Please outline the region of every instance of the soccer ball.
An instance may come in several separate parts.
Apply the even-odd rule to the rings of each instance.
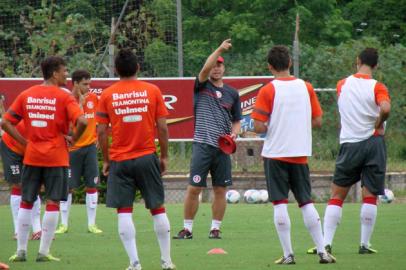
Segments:
[[[230,203],[234,204],[239,202],[240,201],[240,197],[241,197],[239,192],[235,190],[230,190],[228,191],[227,191],[226,195],[226,199],[228,203]]]
[[[252,189],[248,190],[244,193],[244,201],[249,204],[252,204],[260,202],[260,195],[259,191]]]
[[[268,191],[263,189],[264,190],[259,190],[259,194],[260,202],[263,203],[267,203],[269,198],[268,193]]]
[[[380,195],[379,198],[379,200],[383,203],[391,203],[395,198],[394,193],[389,189],[385,189],[384,191],[384,195]]]

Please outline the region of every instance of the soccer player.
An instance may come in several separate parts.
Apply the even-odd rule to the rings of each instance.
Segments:
[[[2,137],[0,144],[0,152],[2,160],[3,169],[5,180],[11,185],[10,204],[14,226],[14,239],[17,239],[17,219],[21,201],[21,174],[23,167],[23,160],[25,148],[10,136],[9,134],[5,133]],[[41,236],[41,223],[40,219],[41,209],[41,200],[38,195],[34,203],[32,214],[32,231],[31,240],[39,240]],[[15,127],[22,136],[26,136],[25,131],[24,121],[22,121]]]
[[[86,205],[88,221],[88,232],[97,234],[102,232],[95,223],[98,198],[97,185],[99,182],[99,178],[96,141],[97,141],[96,132],[96,124],[95,115],[97,107],[98,99],[96,95],[89,92],[91,77],[89,72],[85,70],[77,70],[72,73],[72,82],[73,86],[72,93],[80,105],[83,110],[88,123],[86,130],[77,142],[69,148],[70,165],[69,182],[69,193],[67,201],[62,201],[60,205],[61,223],[55,233],[62,234],[68,232],[68,224],[69,214],[72,202],[72,192],[80,186],[82,176],[85,184],[86,196]]]
[[[337,87],[338,107],[341,121],[340,142],[340,150],[336,162],[336,166],[331,191],[331,196],[325,211],[324,222],[324,242],[326,249],[331,250],[333,240],[336,229],[341,220],[343,203],[352,185],[361,180],[363,201],[360,214],[361,226],[361,234],[359,254],[372,254],[378,252],[370,247],[370,240],[375,224],[377,213],[377,196],[384,193],[384,184],[386,169],[386,149],[384,140],[385,128],[385,122],[390,112],[390,98],[386,86],[372,78],[373,70],[378,66],[378,51],[373,48],[366,48],[357,56],[357,73],[339,81]],[[314,249],[310,249],[307,253],[314,253]]]
[[[72,137],[73,142],[77,141],[85,129],[87,122],[83,115],[82,111],[72,95],[63,91],[59,87],[66,83],[67,74],[65,61],[59,56],[52,56],[45,59],[41,64],[44,80],[43,84],[31,87],[20,94],[13,103],[5,115],[1,127],[17,141],[26,148],[23,162],[24,166],[22,174],[22,200],[18,214],[17,237],[17,253],[10,257],[10,261],[15,262],[26,261],[27,246],[33,205],[42,183],[45,187],[46,209],[43,217],[42,232],[37,262],[57,261],[61,260],[52,256],[49,252],[58,221],[59,201],[67,199],[68,191],[67,175],[69,163],[68,147],[65,136],[68,134],[70,122],[78,128]],[[25,123],[26,133],[26,140],[15,127],[22,119]]]
[[[266,133],[262,154],[264,158],[264,166],[267,186],[274,209],[274,222],[283,250],[283,256],[274,263],[279,264],[295,264],[290,233],[291,225],[287,207],[289,189],[292,191],[302,212],[304,223],[317,247],[317,252],[320,257],[320,263],[334,263],[336,259],[326,252],[323,243],[323,237],[319,215],[311,199],[311,190],[310,177],[307,157],[312,155],[312,127],[321,127],[322,110],[314,90],[311,84],[300,79],[290,76],[289,69],[292,63],[287,46],[279,46],[272,47],[268,54],[268,66],[275,79],[260,90],[251,116],[254,120],[254,128],[257,133]]]
[[[225,197],[227,186],[232,185],[231,166],[231,161],[230,156],[222,152],[219,148],[218,140],[221,135],[228,134],[235,140],[240,130],[241,110],[239,95],[237,91],[223,82],[223,78],[225,71],[224,58],[220,55],[227,51],[232,47],[231,40],[227,39],[208,57],[195,82],[194,95],[195,129],[189,182],[184,203],[184,221],[183,228],[173,239],[192,239],[193,222],[199,206],[199,195],[207,185],[207,177],[209,172],[211,173],[214,198],[212,205],[212,222],[209,234],[209,239],[221,239],[220,228],[226,209],[226,201]]]
[[[133,205],[136,190],[140,191],[145,203],[146,208],[150,210],[153,219],[155,232],[160,246],[162,269],[166,270],[175,269],[170,256],[170,226],[164,205],[164,190],[161,175],[165,173],[167,167],[168,151],[168,131],[166,121],[167,112],[160,89],[154,85],[137,80],[137,74],[139,67],[136,57],[130,49],[121,49],[115,59],[115,68],[121,80],[103,91],[100,98],[97,113],[99,143],[103,156],[103,175],[108,175],[106,207],[116,208],[118,216],[118,229],[120,237],[130,261],[130,265],[126,270],[140,270],[141,266],[137,250],[135,238],[136,232],[132,219]],[[160,148],[160,159],[156,155],[155,136],[156,130]],[[109,147],[108,132],[109,124],[111,124],[112,142]]]

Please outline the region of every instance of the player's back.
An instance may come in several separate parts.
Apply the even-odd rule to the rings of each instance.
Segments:
[[[378,85],[377,81],[366,75],[356,74],[348,77],[338,82],[337,86],[338,104],[340,115],[341,124],[340,143],[351,142],[358,142],[366,139],[373,135],[375,128],[375,124],[376,120],[379,115],[379,107],[376,101],[376,89]]]
[[[98,116],[107,116],[112,126],[112,144],[110,148],[110,159],[118,161],[131,159],[155,152],[156,150],[154,139],[155,139],[156,122],[158,118],[168,115],[165,107],[161,93],[158,87],[152,84],[136,80],[121,80],[103,91],[100,100],[100,104],[98,112]]]
[[[69,123],[71,119],[75,119],[82,113],[72,95],[55,86],[38,85],[32,87],[21,93],[17,99],[13,104],[9,111],[14,118],[21,118],[25,121],[27,145],[25,154],[24,163],[28,165],[50,167],[65,166],[69,165],[68,159],[67,146],[64,136],[68,134]]]
[[[268,130],[266,137],[268,142],[264,144],[263,155],[270,157],[283,157],[310,156],[312,143],[311,130],[311,105],[308,87],[303,80],[292,77],[285,79],[275,79],[266,87],[270,87],[270,91],[274,91],[273,102],[273,108],[271,114]]]

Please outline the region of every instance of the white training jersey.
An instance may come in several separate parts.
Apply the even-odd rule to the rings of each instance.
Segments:
[[[379,103],[383,100],[389,100],[388,92],[385,86],[373,79],[369,75],[361,74],[354,74],[338,82],[337,87],[338,103],[338,107],[340,115],[341,126],[340,137],[340,144],[349,142],[351,143],[363,141],[375,134],[375,124],[380,112]]]

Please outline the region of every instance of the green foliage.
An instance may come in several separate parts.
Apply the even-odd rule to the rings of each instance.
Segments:
[[[177,66],[168,66],[167,61],[162,61],[164,56],[166,59],[171,58],[172,62],[176,62],[176,58],[177,54],[176,49],[172,46],[165,44],[161,39],[156,39],[149,44],[145,49],[145,57],[144,61],[151,66],[152,70],[152,76],[157,76],[157,75],[165,77],[173,76],[177,76]]]

